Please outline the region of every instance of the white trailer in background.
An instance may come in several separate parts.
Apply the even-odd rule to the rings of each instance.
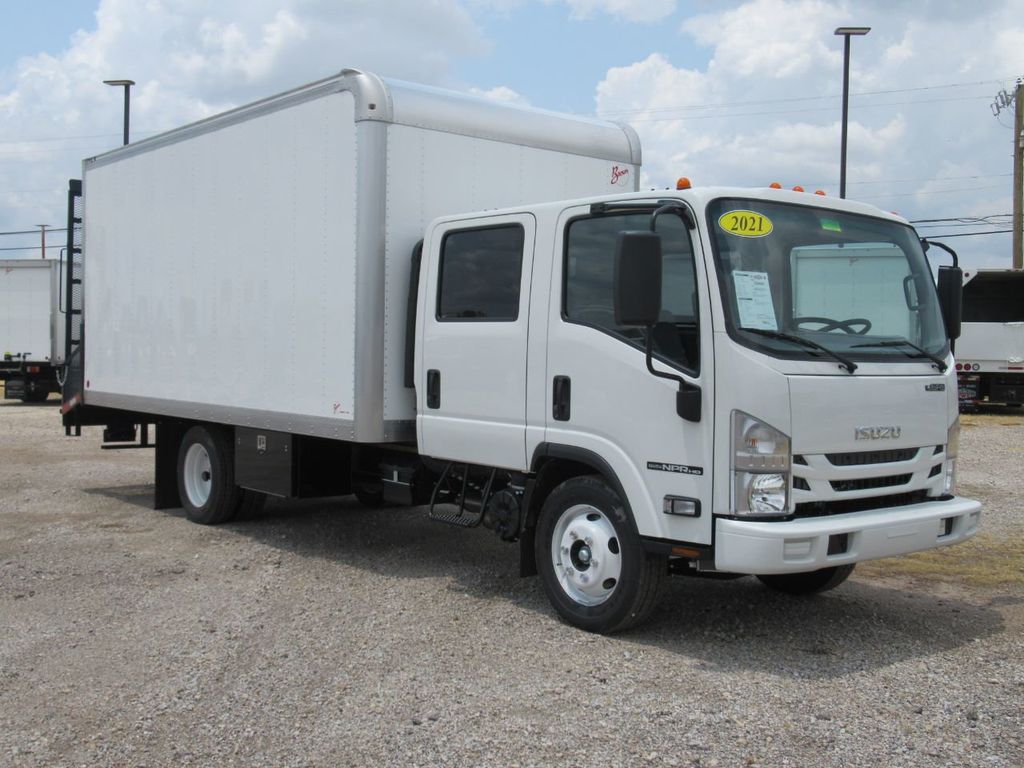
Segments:
[[[64,323],[59,304],[61,292],[59,261],[48,259],[0,259],[0,379],[5,381],[5,399],[19,399],[25,402],[45,401],[50,393],[59,391],[57,371],[64,361]]]
[[[769,189],[636,190],[641,151],[634,132],[622,126],[494,103],[348,70],[327,80],[84,161],[82,186],[70,186],[69,249],[76,256],[77,194],[84,192],[83,305],[68,307],[78,330],[64,391],[64,425],[105,424],[106,438],[131,440],[138,426],[156,425],[156,507],[182,507],[196,523],[221,523],[269,495],[288,498],[354,494],[366,504],[425,505],[431,518],[458,526],[484,525],[520,547],[522,573],[539,573],[555,610],[578,627],[605,632],[626,628],[648,615],[668,574],[755,574],[772,589],[808,594],[840,585],[859,561],[961,542],[977,531],[981,505],[954,494],[958,423],[949,339],[959,332],[949,296],[960,297],[959,270],[940,268],[941,299],[916,234],[906,221],[865,204]]]
[[[962,408],[971,408],[984,404],[1019,406],[1024,402],[1024,270],[981,269],[964,271],[962,333],[956,344],[956,351],[960,404]]]

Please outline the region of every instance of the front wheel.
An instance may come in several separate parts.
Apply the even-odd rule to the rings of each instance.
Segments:
[[[782,574],[760,575],[756,578],[771,589],[793,595],[807,595],[821,593],[835,588],[844,583],[854,570],[854,564],[821,569],[809,572]]]
[[[566,480],[550,494],[542,506],[535,537],[535,557],[545,590],[554,608],[565,621],[584,630],[600,633],[611,633],[624,630],[644,620],[655,606],[667,575],[666,558],[650,555],[644,551],[621,499],[599,476],[583,476]]]
[[[185,433],[179,449],[177,469],[178,488],[181,501],[189,520],[200,524],[211,525],[226,522],[238,514],[240,489],[235,485],[232,445],[224,430],[213,426],[196,425]]]

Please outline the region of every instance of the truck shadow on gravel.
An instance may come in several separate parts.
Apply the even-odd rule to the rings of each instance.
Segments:
[[[831,679],[918,659],[926,666],[928,658],[1005,631],[1004,617],[992,607],[929,591],[929,586],[903,590],[855,576],[832,593],[800,599],[770,591],[752,577],[723,581],[680,576],[672,578],[659,604],[647,623],[633,630],[598,642],[657,648],[694,661],[701,670],[752,671],[792,678]],[[555,620],[538,578],[519,579],[518,545],[506,545],[485,529],[457,529],[428,520],[425,508],[368,510],[350,497],[332,500],[269,502],[263,512],[222,526],[217,530],[246,538],[298,558],[324,560],[323,578],[330,578],[332,567],[358,568],[385,579],[451,579],[448,588],[484,601],[503,600],[547,620],[525,630],[574,634],[576,630]],[[128,503],[149,507],[151,499],[142,486],[91,490]],[[151,513],[184,518],[182,509]]]

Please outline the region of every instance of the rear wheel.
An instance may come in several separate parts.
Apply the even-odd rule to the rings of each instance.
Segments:
[[[666,558],[649,555],[644,551],[621,499],[599,476],[584,476],[569,479],[557,487],[544,502],[538,522],[535,540],[535,556],[546,593],[559,615],[570,624],[592,632],[610,633],[624,630],[644,620],[655,606],[667,575]]]
[[[757,577],[762,583],[774,590],[794,595],[804,595],[815,594],[831,590],[837,587],[847,580],[854,570],[854,564],[850,564],[801,573],[761,575]]]
[[[189,429],[183,437],[178,456],[177,474],[179,495],[187,516],[193,522],[210,525],[226,522],[235,516],[239,508],[240,490],[235,484],[232,445],[224,430],[213,426],[198,425]]]

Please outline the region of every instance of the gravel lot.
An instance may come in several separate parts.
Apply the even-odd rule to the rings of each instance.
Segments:
[[[983,534],[962,547],[861,566],[847,585],[816,599],[796,599],[769,592],[751,578],[728,582],[676,578],[649,624],[613,639],[585,634],[557,621],[536,579],[518,579],[517,551],[484,529],[462,531],[427,521],[422,510],[366,510],[350,499],[310,503],[273,503],[258,517],[211,529],[187,523],[180,511],[151,511],[152,452],[100,450],[98,429],[65,439],[55,405],[0,404],[0,766],[310,765],[633,766],[1024,766],[1024,559],[1019,486],[1024,457],[1024,418],[1012,412],[964,417],[959,491],[984,501]]]

